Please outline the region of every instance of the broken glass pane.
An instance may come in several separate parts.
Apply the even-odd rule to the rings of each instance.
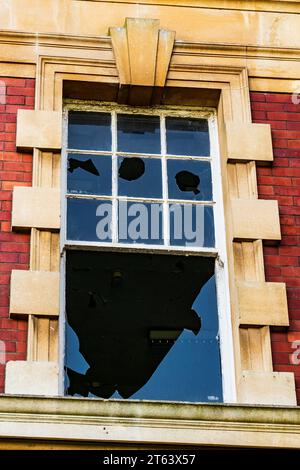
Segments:
[[[214,227],[213,210],[212,206],[185,204],[179,204],[169,204],[170,222],[170,244],[175,246],[198,247],[214,247],[215,245]]]
[[[96,150],[100,150],[104,151],[111,150],[111,115],[107,113],[69,111],[68,142],[68,148],[73,149]]]
[[[157,159],[134,157],[118,157],[118,194],[122,196],[154,198],[162,198],[162,179],[161,160]]]
[[[192,118],[166,117],[166,129],[167,149],[167,153],[171,155],[198,156],[210,156],[210,144],[208,126],[208,121],[204,119]]]
[[[119,201],[118,206],[118,222],[119,242],[126,243],[139,244],[137,243],[163,245],[163,208],[162,204],[152,203],[138,202]]]
[[[222,386],[219,345],[216,293],[214,277],[214,259],[206,257],[186,257],[170,255],[76,251],[68,251],[66,263],[66,311],[68,323],[66,345],[66,393],[71,395],[162,400],[195,401],[222,401]]]
[[[111,156],[102,155],[70,154],[68,154],[67,192],[75,194],[111,195],[112,179],[112,163]]]
[[[168,174],[168,183],[169,199],[203,200],[208,201],[212,200],[212,184],[211,167],[210,162],[174,159],[172,160],[168,160],[167,164]]]
[[[161,152],[160,139],[160,118],[157,116],[152,116],[129,114],[118,114],[117,119],[117,147],[120,152],[139,153],[158,154]]]
[[[112,204],[110,201],[106,201],[94,199],[81,199],[67,198],[67,239],[70,240],[91,241],[106,242],[111,242],[111,228],[112,208]]]

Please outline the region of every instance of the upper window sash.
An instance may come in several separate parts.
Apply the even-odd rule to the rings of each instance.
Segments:
[[[113,106],[85,106],[74,104],[67,104],[64,115],[63,183],[64,191],[63,208],[67,206],[68,216],[64,213],[65,242],[70,245],[113,246],[126,246],[130,243],[137,247],[197,251],[216,251],[214,222],[218,208],[214,178],[217,154],[216,119],[215,111],[211,109],[199,109],[191,111],[175,108],[165,108],[143,109]],[[128,241],[118,226],[126,203],[130,223],[138,213],[139,205],[144,206],[148,227],[153,223],[151,216],[161,211],[161,218],[157,216],[158,227],[154,227],[154,237],[144,233],[139,237],[134,236]],[[110,232],[104,241],[95,228],[95,218],[104,216],[105,210],[110,213]],[[200,235],[197,226],[197,216],[204,227]],[[81,231],[76,230],[75,220],[80,221]],[[129,167],[135,160],[137,165],[133,170]],[[135,178],[135,174],[143,173],[142,178]],[[185,231],[184,223],[189,223],[190,227]],[[140,128],[145,130],[144,134],[140,134]],[[183,224],[180,236],[180,224]],[[137,140],[131,137],[136,134]]]

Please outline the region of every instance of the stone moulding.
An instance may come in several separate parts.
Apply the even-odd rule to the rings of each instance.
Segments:
[[[18,440],[29,439],[33,442],[37,439],[45,439],[51,442],[54,448],[59,440],[90,444],[97,443],[107,448],[108,442],[114,442],[116,446],[130,442],[130,446],[145,444],[165,444],[181,446],[185,444],[220,446],[267,448],[300,448],[300,408],[275,407],[213,404],[187,404],[179,407],[177,403],[109,401],[72,398],[1,396],[0,401],[0,437],[4,439],[13,438]]]

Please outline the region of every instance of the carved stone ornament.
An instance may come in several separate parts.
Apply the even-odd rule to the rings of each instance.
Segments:
[[[121,85],[150,86],[164,87],[172,52],[175,38],[175,32],[159,29],[159,20],[139,18],[126,18],[124,27],[112,27],[109,31],[111,38]]]

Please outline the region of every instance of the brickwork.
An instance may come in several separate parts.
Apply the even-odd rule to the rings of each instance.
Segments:
[[[5,361],[14,360],[24,360],[26,356],[27,322],[22,320],[15,320],[9,319],[9,292],[10,274],[12,269],[29,269],[29,234],[11,233],[11,211],[12,189],[15,185],[26,186],[31,186],[32,170],[32,155],[16,152],[15,142],[16,138],[16,114],[18,108],[32,109],[34,105],[34,79],[9,78],[0,77],[0,394],[4,389]]]
[[[295,372],[298,402],[300,405],[300,363],[300,336],[300,104],[293,103],[291,94],[261,93],[251,93],[252,117],[254,122],[261,123],[267,123],[271,124],[274,153],[274,164],[270,167],[258,167],[257,172],[259,193],[259,197],[263,199],[277,199],[279,204],[282,238],[281,243],[277,246],[265,246],[264,251],[266,277],[267,281],[285,282],[287,286],[290,323],[289,331],[272,331],[272,340],[273,362],[275,371]]]

